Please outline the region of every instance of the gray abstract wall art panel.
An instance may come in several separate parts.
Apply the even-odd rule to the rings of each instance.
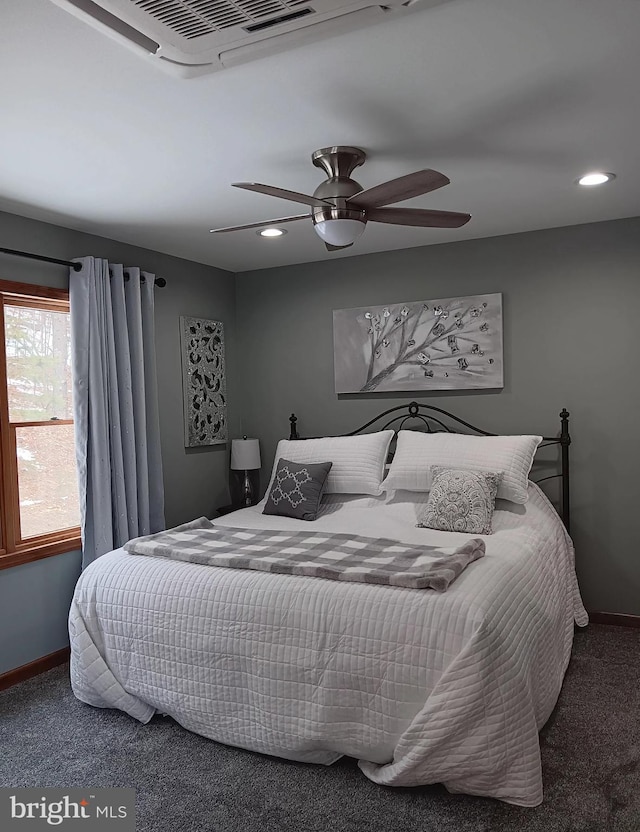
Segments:
[[[225,443],[227,439],[227,414],[224,335],[223,323],[216,321],[187,317],[180,317],[181,336],[185,438],[185,447],[192,447]]]
[[[333,314],[335,386],[336,393],[502,388],[503,379],[502,294],[490,294],[335,310]]]

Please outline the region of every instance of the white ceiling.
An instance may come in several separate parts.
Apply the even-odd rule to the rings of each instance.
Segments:
[[[452,0],[434,8],[417,9],[381,24],[195,79],[174,78],[46,0],[0,0],[0,209],[82,230],[235,271],[239,271],[615,218],[640,214],[640,0]],[[264,241],[253,230],[211,236],[208,229],[306,212],[303,206],[229,187],[233,181],[258,181],[311,194],[324,176],[310,162],[311,151],[335,143],[365,148],[369,160],[353,174],[364,188],[427,166],[445,172],[453,182],[448,187],[402,205],[472,212],[472,222],[459,230],[413,229],[371,223],[353,248],[329,255],[307,221],[288,224],[285,238]],[[617,181],[594,190],[576,187],[575,177],[592,168],[617,172]]]

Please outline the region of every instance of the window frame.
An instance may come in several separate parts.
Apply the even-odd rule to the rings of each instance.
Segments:
[[[22,540],[20,536],[20,515],[16,434],[17,427],[65,425],[73,424],[73,420],[66,419],[10,423],[9,416],[4,308],[5,304],[69,312],[69,292],[65,290],[31,284],[0,280],[0,527],[0,570],[71,551],[81,549],[80,527],[56,531]]]

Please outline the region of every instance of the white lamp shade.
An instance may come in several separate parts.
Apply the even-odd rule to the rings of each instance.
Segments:
[[[232,442],[230,469],[235,470],[253,470],[261,468],[261,461],[259,443],[259,439],[247,438],[242,439],[233,439]]]
[[[314,226],[316,232],[320,238],[330,245],[343,246],[353,243],[364,231],[366,223],[362,221],[353,219],[329,219],[316,222]]]

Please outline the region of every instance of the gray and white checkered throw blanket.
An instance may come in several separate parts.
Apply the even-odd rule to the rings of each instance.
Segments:
[[[298,575],[420,589],[431,588],[440,592],[446,590],[468,565],[485,554],[485,543],[479,539],[471,539],[451,554],[443,554],[437,547],[407,545],[394,540],[315,531],[277,531],[216,526],[204,517],[169,530],[131,540],[123,548],[129,553],[228,568],[241,568],[281,574]]]

